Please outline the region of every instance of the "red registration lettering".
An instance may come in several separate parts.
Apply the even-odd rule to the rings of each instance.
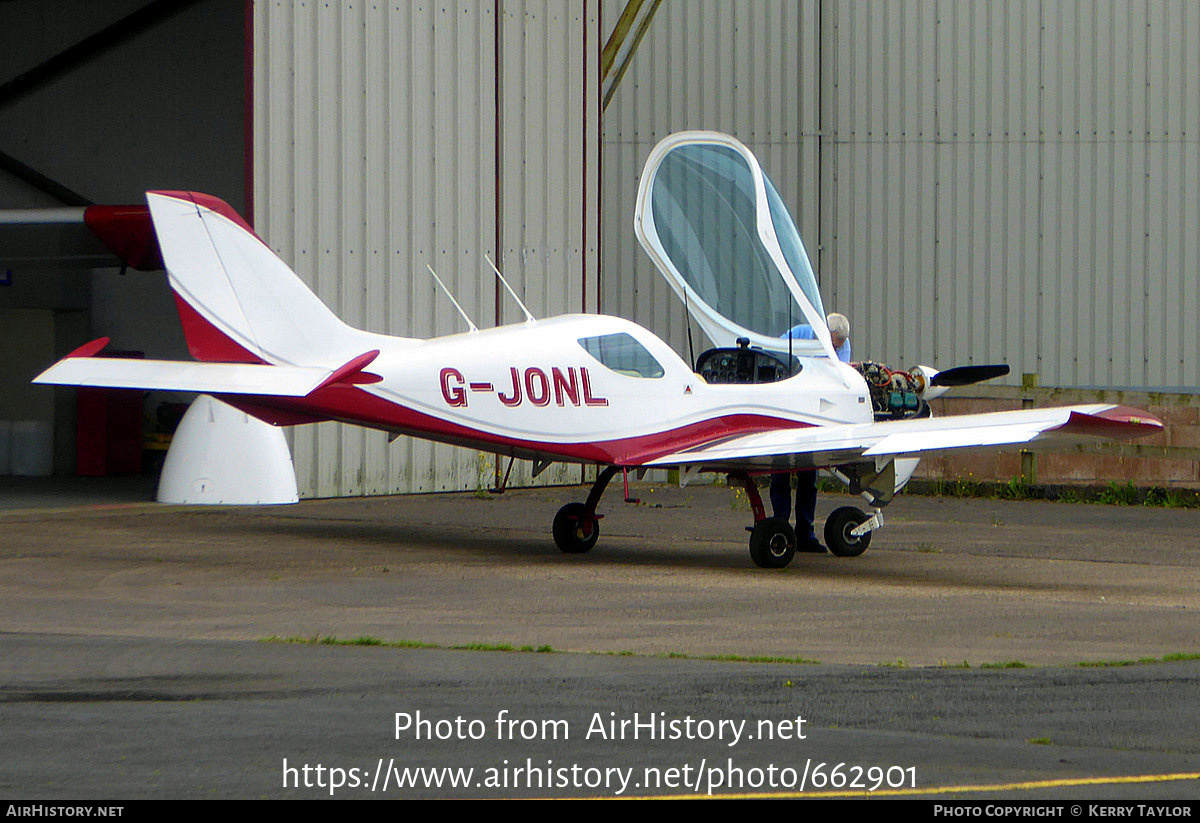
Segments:
[[[575,367],[569,367],[565,376],[563,370],[558,367],[552,367],[552,377],[555,403],[559,406],[564,406],[567,399],[573,405],[578,407],[580,402]]]
[[[502,392],[498,392],[497,396],[504,405],[510,407],[519,405],[523,399],[520,379],[517,368],[510,366],[510,376],[512,387],[511,394],[506,395]]]
[[[590,377],[586,367],[581,367],[580,370],[584,402],[586,406],[608,406],[609,402],[607,398],[593,396],[590,382]]]
[[[541,369],[534,367],[525,369],[525,387],[529,401],[538,407],[548,405],[550,398],[550,385],[547,376]]]
[[[441,368],[440,377],[441,389],[444,399],[450,407],[466,407],[468,402],[466,392],[462,387],[464,380],[462,373],[452,367]],[[450,384],[454,381],[454,386]]]
[[[577,407],[582,403],[587,406],[609,406],[608,398],[594,395],[587,367],[555,367],[550,368],[549,373],[538,367],[527,367],[522,371],[515,367],[509,367],[509,386],[501,389],[488,382],[466,382],[463,372],[451,367],[442,368],[440,374],[441,391],[445,402],[451,407],[464,407],[468,405],[468,391],[493,392],[504,406],[515,407],[527,401],[538,407],[548,406],[552,396],[557,406],[571,405]]]

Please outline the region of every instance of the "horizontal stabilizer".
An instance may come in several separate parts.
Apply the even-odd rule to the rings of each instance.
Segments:
[[[196,392],[210,394],[235,394],[269,396],[303,397],[320,387],[330,376],[330,370],[321,368],[232,363],[219,363],[85,357],[76,356],[61,360],[33,380],[38,384],[88,386],[112,388]]]

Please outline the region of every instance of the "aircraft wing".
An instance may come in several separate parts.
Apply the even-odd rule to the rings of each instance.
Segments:
[[[1108,404],[1097,404],[881,422],[784,429],[722,439],[651,460],[646,466],[686,466],[708,471],[742,471],[817,468],[878,458],[921,455],[930,452],[952,449],[1009,447],[1036,450],[1099,439],[1127,439],[1161,432],[1162,422],[1139,409]]]

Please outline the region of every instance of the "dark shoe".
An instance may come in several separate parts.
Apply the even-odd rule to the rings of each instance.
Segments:
[[[797,552],[813,553],[826,554],[828,549],[816,538],[814,537],[807,541],[801,541],[797,548]]]

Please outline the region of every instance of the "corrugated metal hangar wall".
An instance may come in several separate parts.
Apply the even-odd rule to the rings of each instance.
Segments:
[[[685,3],[663,2],[655,13],[623,79],[604,112],[602,144],[602,242],[601,311],[633,319],[664,337],[688,359],[686,309],[641,249],[633,232],[633,212],[642,168],[653,146],[669,133],[690,129],[716,130],[734,135],[753,150],[787,202],[816,267],[816,243],[819,221],[820,148],[819,67],[817,3],[791,0],[753,0],[749,2],[698,0]],[[625,0],[604,0],[602,17],[606,36],[626,6]],[[709,345],[697,327],[692,330],[697,355]]]
[[[633,240],[631,209],[642,164],[653,143],[674,129],[703,128],[732,132],[755,149],[792,208],[819,273],[827,305],[852,316],[855,354],[901,365],[1005,361],[1051,385],[1190,387],[1200,386],[1200,5],[1188,0],[689,0],[462,0],[458,3],[256,0],[251,6],[254,222],[263,235],[345,319],[372,330],[423,336],[461,331],[464,326],[424,269],[431,263],[481,325],[520,319],[488,274],[484,254],[492,255],[538,315],[597,309],[641,321],[687,352],[684,312]],[[147,187],[193,187],[239,201],[244,0],[204,0],[28,95],[4,105],[4,152],[98,201],[132,200]],[[296,429],[294,449],[302,494],[316,496],[481,487],[492,484],[492,458],[330,424]],[[56,303],[22,274],[0,298],[7,311],[88,312],[94,336],[118,331],[114,344],[172,357],[179,331],[147,328],[141,295],[151,284],[113,270]],[[134,0],[68,4],[5,2],[6,78],[144,5]],[[625,8],[655,12],[601,118],[602,52]],[[2,176],[0,197],[8,208],[49,205],[41,194]],[[554,467],[537,480],[575,480],[579,470]],[[198,53],[218,64],[201,76]]]
[[[518,317],[487,276],[484,253],[494,257],[539,315],[598,308],[642,322],[687,352],[684,310],[635,245],[631,208],[642,164],[653,143],[671,131],[698,127],[731,132],[755,149],[793,209],[820,277],[827,306],[851,315],[856,355],[904,365],[1005,361],[1049,385],[1196,386],[1200,381],[1196,310],[1200,260],[1200,7],[1185,0],[1029,0],[1025,2],[934,0],[700,0],[644,4],[655,14],[602,118],[600,114],[598,57],[627,0],[467,0],[453,4],[255,2],[254,145],[256,227],[345,319],[373,330],[425,336],[460,331],[463,324],[424,270],[433,264],[477,322],[510,322]],[[294,446],[302,494],[319,496],[481,487],[492,483],[492,458],[409,440],[388,446],[383,435],[330,424],[297,429]],[[578,471],[556,468],[539,478],[555,482],[578,478]]]
[[[642,163],[656,141],[673,130],[701,128],[732,132],[756,152],[793,210],[820,279],[827,307],[850,315],[855,355],[900,365],[1010,362],[1015,373],[1038,372],[1043,386],[1192,387],[1200,386],[1200,238],[1200,5],[1186,0],[976,0],[897,0],[879,4],[862,0],[700,0],[661,5],[603,119],[602,309],[666,331],[677,350],[686,352],[683,311],[632,238],[632,204]],[[621,12],[625,0],[603,0],[604,33]]]
[[[489,255],[537,317],[597,309],[598,223],[594,206],[598,181],[598,7],[582,0],[303,3],[287,1],[254,3],[254,177],[256,229],[344,321],[372,331],[422,337],[463,332],[467,327],[425,269],[431,264],[480,328],[521,319],[518,307],[501,291],[484,258]],[[495,457],[403,437],[390,446],[382,433],[331,423],[295,428],[293,448],[301,494],[314,497],[489,487],[494,483]],[[555,465],[539,476],[538,482],[576,482],[579,468]],[[529,463],[520,461],[510,482],[529,484]]]

